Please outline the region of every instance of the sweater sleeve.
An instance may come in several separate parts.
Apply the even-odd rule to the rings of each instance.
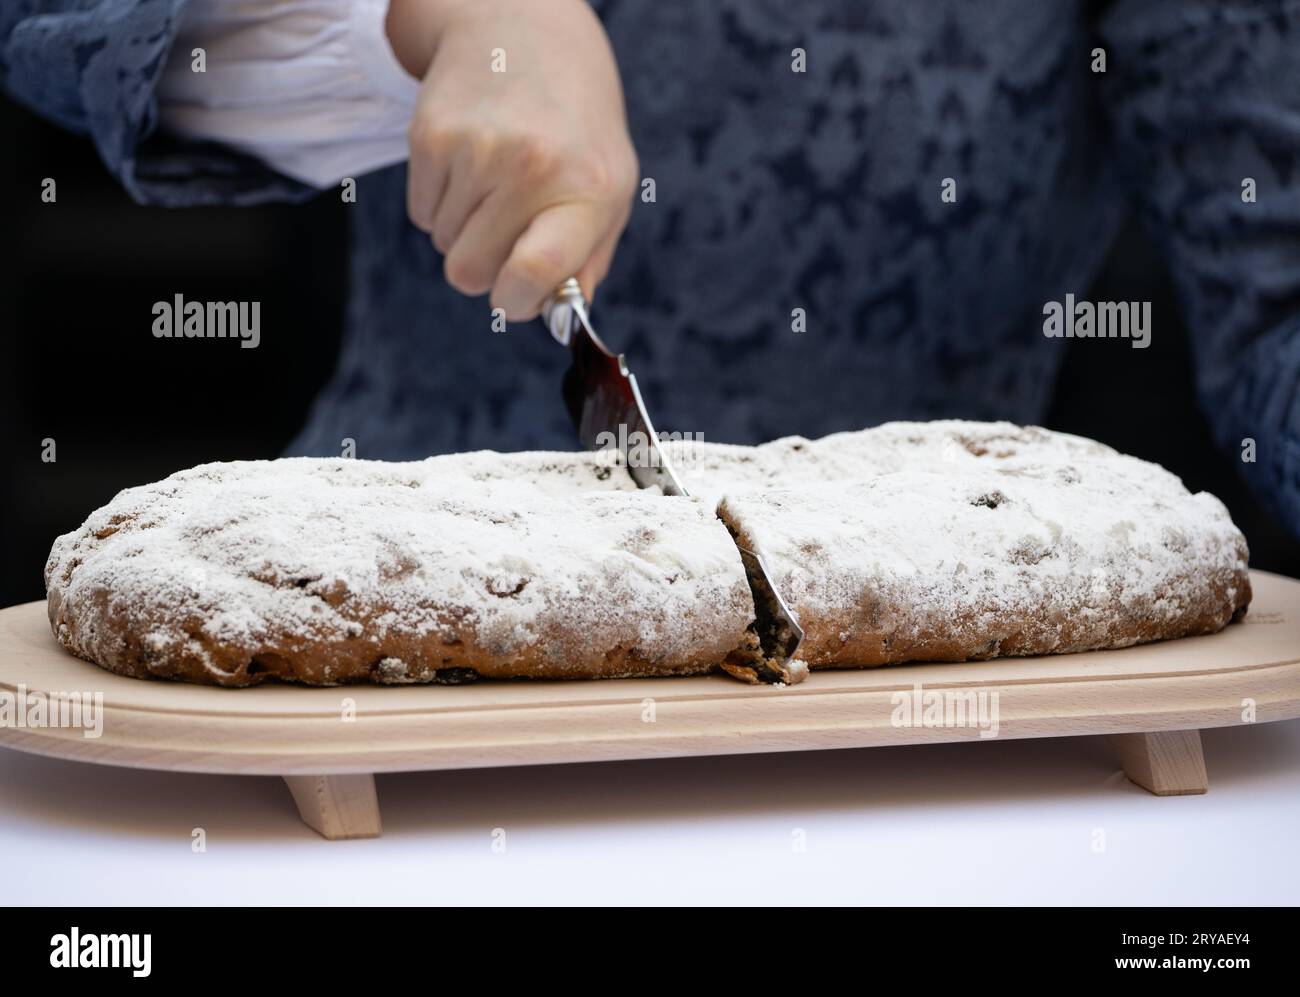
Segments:
[[[1107,11],[1099,25],[1108,63],[1103,93],[1127,174],[1144,219],[1167,255],[1193,341],[1199,397],[1221,446],[1236,459],[1251,487],[1300,536],[1300,0],[1120,0]]]
[[[250,204],[279,199],[301,199],[314,193],[311,187],[282,175],[252,155],[219,143],[177,137],[159,128],[157,89],[190,0],[11,0],[0,8],[0,85],[15,100],[60,125],[90,138],[105,164],[137,202],[168,205]]]

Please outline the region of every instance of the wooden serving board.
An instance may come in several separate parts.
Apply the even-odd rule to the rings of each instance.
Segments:
[[[954,664],[915,664],[859,670],[819,671],[797,687],[748,686],[724,677],[556,682],[484,682],[462,686],[308,688],[279,685],[233,690],[120,677],[66,654],[51,635],[43,602],[0,610],[0,745],[73,760],[152,769],[284,776],[307,823],[329,838],[374,836],[381,828],[372,774],[381,772],[853,747],[1004,737],[1110,735],[1131,780],[1162,796],[1202,792],[1207,788],[1199,729],[1300,717],[1300,581],[1253,571],[1254,600],[1246,620],[1215,635],[1103,652]],[[20,706],[61,693],[102,694],[102,730],[19,724]]]

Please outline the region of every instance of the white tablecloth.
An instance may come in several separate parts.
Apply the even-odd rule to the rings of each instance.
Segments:
[[[365,841],[325,842],[300,822],[286,787],[279,779],[162,773],[52,760],[0,748],[0,903],[102,904],[417,903],[838,903],[1295,904],[1300,901],[1300,720],[1204,733],[1211,792],[1202,797],[1156,798],[1127,782],[1101,738],[1013,741],[379,776],[384,837]],[[191,849],[196,826],[206,833],[206,852]]]

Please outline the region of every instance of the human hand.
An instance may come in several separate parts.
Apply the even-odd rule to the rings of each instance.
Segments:
[[[567,277],[576,275],[588,299],[607,272],[619,237],[628,220],[639,169],[626,124],[621,85],[614,56],[599,20],[582,0],[392,0],[386,24],[390,42],[406,70],[424,79],[409,129],[408,215],[444,256],[444,273],[450,285],[469,296],[491,292],[490,306],[502,308],[510,321],[536,317],[545,298]]]

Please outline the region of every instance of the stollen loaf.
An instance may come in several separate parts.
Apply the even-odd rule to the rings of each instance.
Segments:
[[[50,626],[68,651],[118,673],[230,686],[277,680],[310,684],[463,682],[478,678],[577,678],[686,675],[718,670],[749,680],[798,681],[808,668],[859,667],[913,660],[959,660],[1112,648],[1218,630],[1243,614],[1250,600],[1247,545],[1217,498],[1189,492],[1173,474],[1093,441],[1034,427],[955,421],[892,424],[810,440],[793,436],[755,447],[683,441],[669,451],[693,498],[640,491],[611,454],[474,452],[400,463],[304,458],[207,464],[122,493],[53,545],[45,573]],[[771,609],[747,577],[738,547],[759,553],[807,634],[796,662],[773,661],[759,644]]]

